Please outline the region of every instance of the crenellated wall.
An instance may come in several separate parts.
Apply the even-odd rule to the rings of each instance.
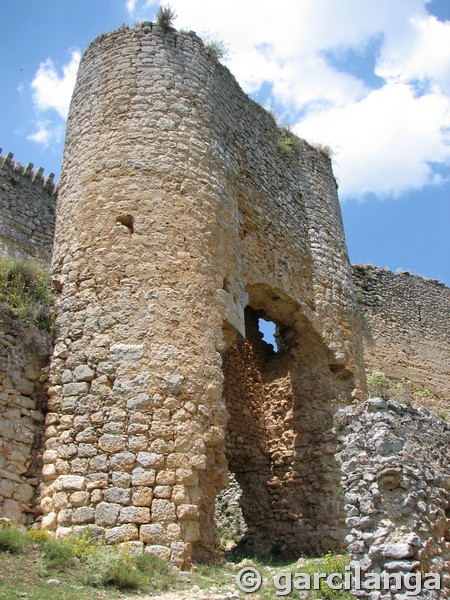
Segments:
[[[12,152],[3,157],[0,150],[0,253],[8,255],[14,258],[34,258],[49,264],[52,251],[55,217],[55,205],[56,201],[55,186],[53,182],[54,173],[44,177],[43,168],[35,169],[32,163],[24,165],[14,160]]]
[[[22,523],[32,523],[39,513],[39,503],[36,499],[42,472],[42,455],[46,398],[44,387],[49,358],[52,350],[51,335],[24,321],[5,308],[0,297],[0,516]],[[14,160],[12,152],[3,157],[0,149],[0,254],[17,259],[31,259],[48,266],[52,251],[55,217],[56,192],[52,174],[44,177],[42,168],[34,169],[31,163],[26,166]]]

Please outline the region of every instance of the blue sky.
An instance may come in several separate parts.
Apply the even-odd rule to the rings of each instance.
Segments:
[[[333,151],[333,165],[338,182],[345,229],[351,261],[405,270],[450,283],[450,0],[280,0],[277,4],[260,0],[228,0],[220,3],[209,0],[171,0],[178,16],[175,27],[193,29],[201,36],[210,35],[224,41],[229,50],[226,63],[247,93],[279,115],[280,123],[290,125],[297,134],[311,142],[329,145]],[[0,147],[21,162],[31,162],[59,175],[62,154],[65,121],[80,54],[96,35],[140,19],[152,20],[159,3],[149,0],[1,0],[0,43]]]

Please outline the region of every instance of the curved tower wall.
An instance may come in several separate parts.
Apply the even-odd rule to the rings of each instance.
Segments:
[[[69,116],[59,196],[53,268],[58,297],[58,339],[53,357],[42,497],[43,525],[55,529],[59,535],[84,526],[111,542],[131,541],[179,565],[213,556],[217,542],[213,516],[215,494],[227,484],[227,460],[247,486],[247,494],[268,482],[250,480],[235,453],[242,423],[260,419],[252,408],[254,388],[246,378],[258,371],[261,381],[275,371],[279,386],[272,403],[270,384],[257,406],[265,409],[259,429],[267,430],[266,440],[278,440],[278,428],[290,433],[263,450],[266,467],[278,481],[288,506],[296,485],[312,486],[303,506],[274,513],[273,519],[289,522],[289,535],[298,535],[297,521],[312,535],[315,521],[326,528],[326,513],[342,518],[340,502],[335,493],[339,476],[333,463],[332,399],[351,396],[364,386],[360,341],[336,189],[329,160],[298,139],[292,152],[283,152],[278,143],[280,134],[271,116],[245,96],[227,69],[213,61],[196,35],[182,34],[146,24],[133,30],[125,27],[96,39],[83,55]],[[274,320],[286,342],[276,356],[282,367],[248,358],[259,353],[253,322],[262,315]],[[321,511],[313,499],[318,480],[300,472],[298,481],[295,460],[310,468],[315,458],[307,448],[318,450],[327,475],[325,498]],[[283,388],[292,403],[277,423],[272,423],[273,402],[283,402]],[[273,548],[277,547],[276,527],[266,527]],[[279,453],[287,458],[283,474],[275,465]],[[239,380],[233,380],[233,360],[239,362]],[[236,420],[241,402],[246,418]],[[257,517],[248,509],[249,528]],[[330,547],[343,537],[336,531]],[[318,548],[312,536],[308,548]],[[305,438],[306,429],[318,435]]]

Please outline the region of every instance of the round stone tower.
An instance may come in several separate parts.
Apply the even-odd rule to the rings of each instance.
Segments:
[[[288,149],[273,118],[243,93],[227,69],[211,58],[198,37],[146,23],[132,29],[125,27],[95,39],[82,58],[69,116],[59,197],[53,270],[58,297],[58,338],[53,357],[42,492],[43,525],[61,534],[86,528],[110,543],[127,541],[180,566],[214,557],[218,547],[213,513],[216,494],[227,485],[227,470],[233,471],[242,489],[241,506],[256,550],[289,556],[337,548],[345,535],[332,418],[334,402],[353,398],[363,386],[361,343],[337,194],[329,159],[303,141],[293,137]],[[261,318],[275,322],[278,348],[266,344],[257,326]]]

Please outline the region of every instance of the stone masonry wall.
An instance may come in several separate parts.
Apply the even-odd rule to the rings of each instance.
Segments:
[[[283,329],[278,353],[263,341],[257,325],[258,312],[248,308],[246,312],[246,340],[231,347],[224,355],[224,394],[229,414],[226,453],[229,469],[235,476],[242,490],[241,504],[244,518],[247,524],[246,541],[257,554],[282,558],[295,558],[303,554],[317,555],[330,550],[340,550],[344,544],[345,530],[345,514],[341,496],[336,494],[340,482],[338,466],[334,459],[338,446],[332,432],[332,416],[329,409],[329,390],[332,386],[326,350],[320,340],[306,326],[296,335],[292,329]]]
[[[52,348],[49,334],[41,331],[33,326],[22,323],[19,319],[0,309],[0,516],[16,522],[29,524],[37,517],[36,504],[36,490],[41,478],[42,464],[40,459],[42,452],[46,398],[44,391],[48,358]]]
[[[385,269],[367,265],[354,265],[353,270],[353,277],[362,314],[362,319],[365,363],[368,371],[380,370],[395,380],[407,378],[420,389],[427,389],[442,402],[442,409],[450,409],[450,364],[448,359],[450,352],[450,290],[442,283],[406,273],[395,274]]]
[[[43,525],[56,530],[57,536],[87,527],[110,543],[128,540],[179,565],[215,557],[217,545],[213,499],[227,482],[227,421],[231,403],[222,390],[233,383],[226,367],[228,351],[240,354],[239,345],[249,337],[243,309],[261,310],[289,333],[279,385],[294,390],[276,426],[287,433],[277,453],[274,444],[266,456],[276,485],[286,489],[288,509],[277,509],[289,525],[314,513],[325,521],[326,508],[340,503],[332,474],[321,496],[320,467],[332,468],[332,398],[358,396],[364,392],[361,342],[335,183],[328,158],[298,139],[292,153],[283,153],[278,144],[280,133],[271,116],[244,95],[228,71],[207,55],[199,38],[146,23],[134,29],[123,28],[95,39],[82,59],[69,115],[59,198],[53,268],[57,291],[59,337],[52,360],[49,409],[44,457],[46,482],[42,490]],[[292,480],[305,483],[301,506],[295,506]],[[296,474],[297,456],[309,461],[310,474]],[[302,413],[319,435],[302,430]],[[320,548],[334,547],[336,540],[324,539]],[[313,439],[314,452],[307,453],[308,439]],[[319,355],[321,374],[313,364]],[[309,550],[318,543],[310,535]],[[265,424],[269,438],[273,425]],[[318,417],[311,416],[317,402]]]
[[[373,399],[361,405],[342,409],[335,417],[335,423],[343,448],[337,457],[342,468],[342,486],[344,490],[349,531],[346,541],[351,556],[364,573],[438,573],[441,577],[442,594],[430,592],[413,596],[419,598],[450,598],[450,424],[424,408],[417,410],[392,401]],[[382,592],[382,598],[405,598],[406,588],[393,594]],[[358,596],[374,598],[370,588],[360,592]]]
[[[0,148],[0,253],[8,255],[14,258],[34,258],[49,264],[52,251],[55,217],[55,186],[53,182],[53,172],[44,178],[42,168],[34,169],[33,164],[23,165],[13,159],[13,153],[3,156]]]
[[[42,452],[46,398],[44,389],[45,373],[52,347],[50,335],[20,320],[0,306],[0,516],[17,522],[30,524],[39,514],[37,495],[42,469]],[[13,154],[0,155],[0,254],[22,259],[32,259],[48,265],[51,257],[55,218],[55,187],[52,174],[44,177],[42,168],[34,169],[31,163],[25,166],[13,160]]]

